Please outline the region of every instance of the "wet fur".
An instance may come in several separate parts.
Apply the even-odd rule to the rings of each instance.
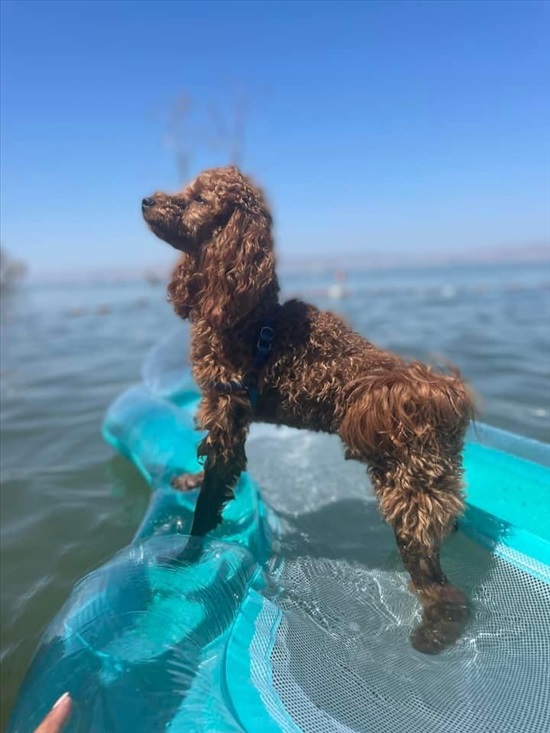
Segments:
[[[261,421],[338,434],[346,447],[346,457],[366,463],[382,514],[394,530],[401,557],[411,576],[411,585],[424,607],[423,619],[411,638],[416,649],[433,654],[452,644],[460,636],[468,615],[466,597],[447,581],[438,561],[441,544],[463,509],[462,468],[461,455],[465,430],[475,411],[471,394],[457,373],[442,374],[419,362],[409,362],[372,344],[354,331],[341,318],[297,300],[279,304],[272,235],[272,217],[261,191],[235,167],[207,170],[178,195],[156,194],[143,214],[154,233],[183,252],[167,291],[177,313],[191,322],[191,357],[193,373],[202,393],[197,425],[208,432],[198,451],[205,459],[204,475],[179,478],[181,489],[201,485],[191,534],[202,536],[220,524],[223,507],[232,498],[234,485],[246,465],[245,442],[250,422]],[[251,370],[254,346],[261,325],[267,317],[276,317],[275,339],[269,361],[261,373],[259,401],[254,412],[246,395],[223,395],[212,384],[243,378]]]

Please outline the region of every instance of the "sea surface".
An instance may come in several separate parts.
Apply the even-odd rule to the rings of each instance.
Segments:
[[[0,710],[2,729],[42,630],[66,599],[74,582],[129,542],[148,503],[149,489],[136,470],[102,441],[100,427],[106,407],[122,390],[141,379],[142,363],[153,346],[179,326],[160,285],[126,282],[105,284],[27,285],[1,298],[1,649],[2,677]],[[345,316],[355,328],[376,343],[410,357],[458,366],[477,393],[481,421],[550,443],[550,263],[537,264],[464,267],[350,273],[343,298],[329,275],[290,275],[283,279],[284,296],[302,295]],[[276,461],[261,462],[260,479],[275,485]],[[307,460],[314,464],[316,450],[324,451],[322,436],[311,436]],[[355,470],[342,460],[338,471]]]

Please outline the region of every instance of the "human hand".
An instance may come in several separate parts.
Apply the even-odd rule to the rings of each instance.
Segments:
[[[35,729],[34,733],[61,733],[70,716],[72,707],[72,701],[68,693],[64,693],[57,701],[39,726]]]

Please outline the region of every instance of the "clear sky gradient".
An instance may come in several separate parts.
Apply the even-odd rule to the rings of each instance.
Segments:
[[[351,252],[420,254],[442,250],[453,252],[550,242],[550,5],[537,1],[395,2],[105,2],[4,0],[1,7],[2,53],[2,243],[12,254],[26,259],[34,273],[126,266],[131,269],[168,262],[174,255],[148,232],[140,219],[140,198],[156,189],[174,189],[180,183],[173,153],[166,144],[166,117],[178,94],[185,91],[195,105],[188,141],[193,150],[190,172],[228,160],[229,146],[213,151],[206,147],[211,132],[199,129],[211,101],[223,106],[228,116],[235,88],[243,88],[251,101],[242,166],[264,184],[274,208],[280,253],[286,258],[328,256]]]

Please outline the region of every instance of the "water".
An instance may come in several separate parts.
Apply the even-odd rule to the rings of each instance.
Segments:
[[[135,469],[105,446],[98,431],[107,404],[126,387],[140,379],[141,364],[150,348],[177,324],[160,287],[128,283],[112,285],[30,286],[2,304],[2,471],[1,475],[2,581],[1,608],[2,728],[41,631],[65,599],[75,581],[130,541],[148,501],[149,490]],[[288,294],[305,291],[311,300],[340,312],[375,342],[409,356],[435,361],[442,357],[458,365],[480,395],[482,420],[550,443],[550,270],[546,265],[392,272],[350,277],[350,298],[335,301],[326,296],[326,278],[287,277],[284,287]],[[253,470],[276,504],[278,459],[267,447],[260,428],[250,445]],[[315,460],[306,472],[296,474],[299,502],[315,493]],[[316,536],[319,528],[310,526],[299,530],[311,556],[323,559],[323,545]],[[311,456],[326,449],[323,436],[306,436]],[[335,478],[343,471],[360,471],[358,467],[334,457]],[[290,444],[287,460],[294,461]]]

